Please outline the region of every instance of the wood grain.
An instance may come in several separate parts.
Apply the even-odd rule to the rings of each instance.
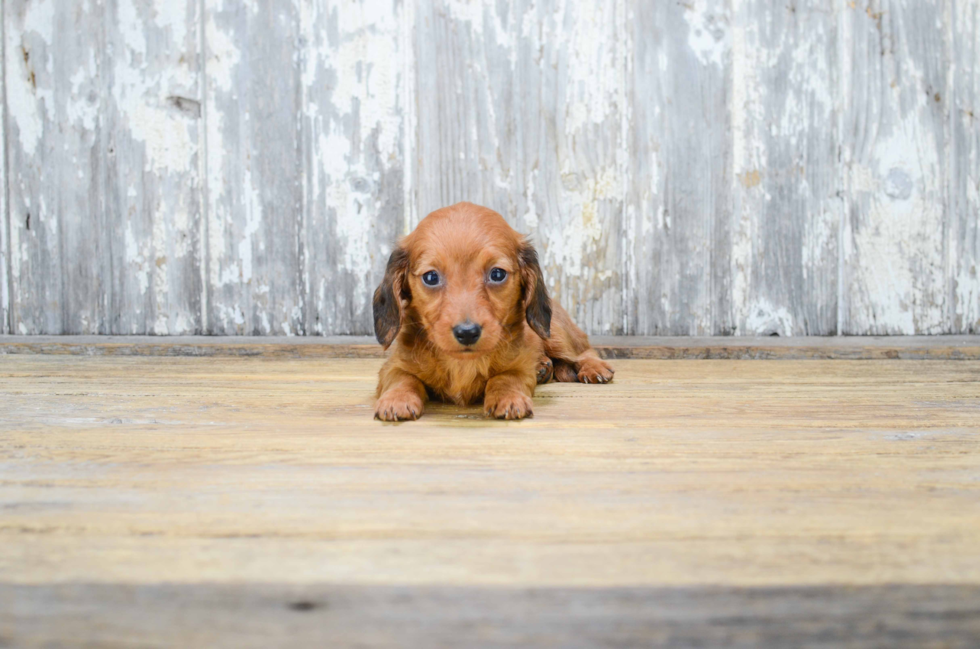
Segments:
[[[202,170],[203,142],[201,95],[201,25],[198,0],[122,0],[107,6],[106,39],[114,54],[105,61],[113,80],[104,104],[107,127],[106,203],[105,208],[108,267],[108,299],[105,330],[115,334],[185,335],[203,332],[201,317],[203,241],[200,236],[203,213]]]
[[[947,277],[951,284],[949,293],[950,315],[950,329],[957,332],[972,333],[980,332],[980,4],[974,0],[955,0],[952,4],[950,30],[951,34],[952,82],[952,96],[947,105],[951,128],[948,155],[951,165],[949,177],[951,186],[948,235],[950,257],[954,262]]]
[[[757,588],[688,587],[684,588],[583,588],[373,587],[344,585],[198,584],[122,585],[76,584],[32,586],[0,584],[0,628],[9,644],[28,647],[74,645],[82,639],[99,646],[153,646],[262,647],[274,646],[389,647],[459,647],[461,639],[485,647],[590,647],[603,646],[710,647],[909,647],[940,646],[952,649],[972,649],[980,636],[980,616],[976,615],[980,589],[975,586],[848,586]]]
[[[6,101],[5,97],[6,89],[5,41],[0,41],[0,85],[3,89],[3,100],[0,109],[0,335],[10,333],[10,229],[7,188],[6,115]],[[4,25],[4,12],[0,8],[0,40],[5,32]]]
[[[401,60],[414,45],[402,37],[402,24],[414,18],[400,1],[300,2],[302,37],[302,92],[303,202],[305,254],[303,277],[305,296],[305,330],[311,334],[359,334],[373,331],[370,297],[384,271],[385,263],[403,229],[404,138],[409,137],[402,122],[405,86],[415,82],[414,76],[407,78]]]
[[[977,412],[980,395],[980,363],[916,361],[769,363],[722,361],[618,361],[616,382],[607,388],[553,383],[539,389],[533,420],[517,423],[487,422],[476,409],[434,405],[418,424],[384,425],[370,419],[377,360],[155,359],[150,373],[142,359],[6,356],[0,368],[5,409],[0,440],[3,471],[0,572],[8,583],[260,582],[575,586],[980,583]]]
[[[594,336],[590,340],[601,357],[615,359],[675,360],[681,359],[780,360],[980,360],[980,336],[847,337],[822,337],[790,338],[768,337],[646,337]],[[64,336],[0,336],[0,355],[27,354],[103,356],[169,356],[216,357],[231,356],[275,358],[382,358],[387,356],[372,336],[309,337],[228,337]]]
[[[15,0],[4,3],[6,108],[7,159],[11,172],[8,178],[12,288],[11,303],[11,330],[21,334],[62,333],[85,334],[109,333],[105,325],[112,258],[106,249],[105,173],[108,135],[104,109],[109,77],[105,59],[107,18],[104,4],[92,3],[84,6],[62,0],[39,2]]]
[[[880,644],[886,638],[945,639],[969,647],[978,580],[976,480],[980,467],[975,406],[980,400],[980,363],[766,363],[621,361],[611,386],[548,385],[538,392],[535,419],[517,424],[486,422],[475,410],[436,406],[418,424],[382,425],[369,419],[376,361],[157,359],[152,372],[138,359],[6,357],[0,367],[0,390],[8,407],[0,428],[2,573],[3,633],[16,644],[48,641],[70,631],[73,637],[120,641],[142,632],[151,642],[242,643],[231,617],[248,620],[248,643],[268,640],[299,624],[304,638],[315,632],[298,612],[306,611],[334,633],[380,645],[438,637],[475,615],[496,632],[528,633],[519,644],[539,644],[564,632],[545,621],[580,608],[591,613],[573,618],[600,637],[649,638],[658,629],[677,642],[740,630],[742,637],[780,645],[773,633],[814,634]],[[531,617],[513,618],[517,606]]]
[[[630,2],[629,122],[629,170],[625,266],[628,333],[641,334],[707,335],[733,332],[731,320],[730,273],[731,84],[729,70],[731,64],[730,13],[727,2],[654,3]]]
[[[980,361],[844,361],[616,361],[616,381],[609,385],[549,384],[537,390],[534,418],[521,422],[486,421],[477,409],[434,404],[419,422],[385,425],[370,418],[378,359],[142,358],[7,355],[0,358],[0,576],[0,637],[16,647],[56,643],[125,644],[138,635],[145,644],[268,645],[288,632],[308,643],[327,636],[358,646],[436,645],[467,629],[501,644],[537,645],[575,633],[585,645],[608,639],[714,644],[735,637],[746,646],[786,646],[844,638],[856,646],[972,645],[977,637],[980,536]]]
[[[264,0],[248,3],[204,0],[207,53],[205,110],[207,125],[208,213],[208,333],[217,334],[283,335],[305,333],[303,268],[306,243],[303,239],[301,131],[298,116],[304,111],[301,71],[297,63],[301,35],[299,2]]]
[[[841,333],[904,334],[949,332],[946,282],[948,246],[945,234],[947,225],[946,190],[948,167],[945,155],[946,107],[949,103],[947,76],[950,54],[945,34],[942,2],[876,0],[849,4],[843,15],[845,88],[842,150],[845,176],[844,285],[850,289],[842,294]]]
[[[462,199],[488,204],[536,241],[551,290],[590,334],[677,335],[939,334],[977,332],[980,325],[980,194],[976,122],[977,0],[796,0],[778,5],[752,0],[682,2],[505,0],[489,4],[462,0],[249,0],[118,0],[77,5],[65,0],[11,0],[3,6],[4,164],[0,265],[0,332],[16,334],[185,334],[330,335],[371,333],[370,296],[390,248],[430,210]]]
[[[425,109],[418,114],[418,165],[414,176],[418,188],[419,216],[462,199],[484,204],[502,213],[515,228],[530,234],[537,247],[550,291],[583,327],[595,333],[622,333],[622,220],[626,157],[623,147],[625,36],[624,2],[581,3],[508,1],[493,6],[456,0],[420,0],[417,45],[417,94]]]
[[[745,335],[825,335],[837,333],[837,308],[839,249],[838,234],[841,215],[840,178],[836,170],[838,156],[840,89],[839,74],[838,9],[832,2],[803,0],[777,4],[764,1],[735,2],[732,32],[732,131],[734,204],[731,263],[729,268],[735,331]]]

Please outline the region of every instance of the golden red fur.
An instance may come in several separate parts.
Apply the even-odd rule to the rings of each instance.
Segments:
[[[604,383],[612,380],[614,372],[589,345],[588,338],[572,321],[561,305],[549,299],[534,248],[495,211],[469,203],[461,203],[430,213],[392,252],[384,278],[374,295],[375,331],[379,341],[386,349],[394,342],[395,349],[380,371],[375,417],[389,421],[419,418],[429,397],[463,405],[483,401],[486,416],[518,420],[532,414],[535,385],[554,379],[567,382]]]

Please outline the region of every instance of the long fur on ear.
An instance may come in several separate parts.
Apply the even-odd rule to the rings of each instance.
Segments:
[[[374,323],[377,340],[386,349],[391,345],[398,333],[404,316],[405,305],[410,297],[406,280],[409,256],[406,250],[401,247],[396,247],[390,255],[383,280],[374,293],[373,306]]]
[[[536,251],[526,240],[521,247],[518,256],[523,285],[523,299],[527,323],[541,338],[546,339],[550,338],[550,327],[552,315],[551,301],[547,292],[542,272],[540,268]]]

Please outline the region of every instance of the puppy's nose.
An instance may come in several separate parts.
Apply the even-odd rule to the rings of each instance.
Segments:
[[[453,330],[454,337],[463,345],[469,346],[475,344],[479,339],[483,329],[477,324],[467,321],[454,327]]]

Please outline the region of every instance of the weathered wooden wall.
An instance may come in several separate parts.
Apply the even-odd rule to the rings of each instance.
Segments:
[[[924,334],[980,332],[980,0],[693,0],[684,3],[643,0],[361,0],[3,0],[3,159],[0,165],[0,293],[3,333],[358,334],[371,332],[369,296],[395,239],[431,210],[463,199],[490,205],[536,239],[554,295],[593,334]]]

